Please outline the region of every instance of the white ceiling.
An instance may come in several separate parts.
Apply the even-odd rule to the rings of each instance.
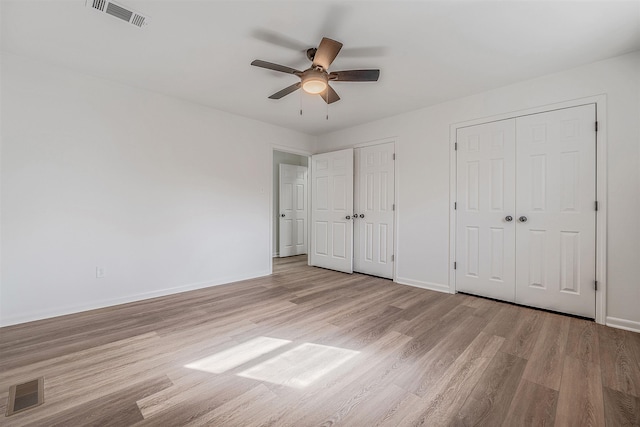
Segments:
[[[2,50],[50,62],[123,83],[171,95],[233,113],[312,134],[320,134],[412,110],[640,49],[640,1],[460,1],[382,2],[186,1],[122,0],[118,2],[151,17],[150,25],[142,29],[85,7],[85,0],[2,1]],[[325,119],[327,107],[318,96],[295,93],[276,101],[266,97],[296,81],[297,77],[249,66],[255,58],[303,69],[309,65],[303,52],[291,47],[316,46],[323,35],[341,41],[345,47],[330,69],[381,68],[379,83],[332,83],[342,100],[328,107],[329,120]],[[298,115],[301,104],[305,114]]]

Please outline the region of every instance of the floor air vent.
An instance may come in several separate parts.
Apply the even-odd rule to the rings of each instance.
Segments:
[[[140,28],[147,25],[149,20],[146,16],[134,11],[127,7],[109,0],[86,0],[86,6],[99,11],[110,15],[130,23]]]
[[[7,407],[6,416],[10,416],[17,413],[36,407],[44,403],[44,376],[30,381],[16,385],[11,386],[9,389],[8,403]]]

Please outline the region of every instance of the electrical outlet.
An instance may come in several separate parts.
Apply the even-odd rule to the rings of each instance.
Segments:
[[[105,268],[103,267],[96,267],[96,278],[104,278],[106,274]]]

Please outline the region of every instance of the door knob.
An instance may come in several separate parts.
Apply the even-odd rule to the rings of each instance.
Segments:
[[[519,222],[523,222],[521,223],[527,222],[528,218],[525,216],[521,216],[518,218]]]
[[[514,219],[513,218],[512,216],[506,216],[505,219],[505,221],[510,222]]]
[[[356,213],[353,214],[353,219],[357,219],[358,218],[358,214]]]
[[[281,217],[285,217],[285,216],[284,212],[282,215],[281,213]]]
[[[346,218],[348,220],[352,219],[351,218],[351,216],[347,215]]]
[[[360,214],[359,216],[360,218],[364,218],[366,216],[364,214]]]

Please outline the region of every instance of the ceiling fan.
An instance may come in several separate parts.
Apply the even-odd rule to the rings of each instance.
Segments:
[[[328,68],[335,59],[343,45],[339,42],[325,37],[317,48],[311,48],[306,51],[307,57],[312,63],[311,67],[301,72],[293,68],[260,60],[254,60],[251,65],[298,76],[300,81],[269,96],[270,99],[279,99],[301,88],[307,93],[320,95],[328,105],[341,99],[328,82],[332,81],[342,81],[355,82],[378,81],[380,69],[358,70],[352,70],[329,72]]]

